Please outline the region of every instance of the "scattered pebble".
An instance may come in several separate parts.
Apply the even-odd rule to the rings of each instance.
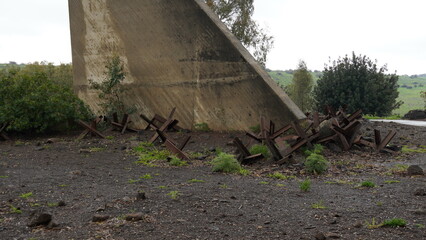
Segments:
[[[107,215],[101,215],[97,214],[93,216],[92,221],[93,222],[103,222],[109,219],[111,217]]]
[[[44,212],[38,212],[33,214],[28,225],[30,227],[34,227],[42,225],[46,226],[50,223],[52,219],[52,215],[48,213]]]
[[[138,221],[142,220],[144,216],[143,213],[129,213],[131,214],[127,214],[125,217],[125,220],[128,221]]]
[[[423,169],[418,165],[412,165],[408,167],[407,172],[407,173],[409,176],[424,175]]]
[[[416,189],[414,193],[415,196],[426,196],[426,189],[418,188],[420,189]]]

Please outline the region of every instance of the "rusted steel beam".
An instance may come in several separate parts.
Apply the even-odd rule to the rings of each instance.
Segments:
[[[396,134],[396,131],[395,130],[391,130],[387,135],[380,143],[377,147],[378,151],[386,149],[387,144],[393,139]]]
[[[240,154],[239,153],[238,161],[242,164],[250,164],[256,161],[260,160],[264,158],[263,154],[260,153],[258,154],[251,155],[249,151],[246,147],[238,137],[235,137],[233,141],[238,150]]]
[[[276,131],[275,133],[270,136],[271,139],[275,139],[281,135],[282,134],[291,129],[291,125],[289,124],[285,126]]]
[[[77,140],[81,140],[82,139],[89,133],[90,133],[93,135],[103,138],[105,138],[105,136],[96,129],[96,125],[101,121],[101,117],[100,119],[99,117],[92,121],[90,125],[84,122],[85,121],[78,120],[78,123],[85,128],[86,128],[80,135],[77,139]]]
[[[189,158],[188,156],[177,147],[168,139],[167,139],[164,144],[165,144],[166,148],[173,153],[176,154],[177,157],[183,160],[188,160]]]
[[[188,137],[185,137],[183,141],[178,145],[177,144],[178,149],[183,150],[183,149],[187,144],[191,138],[191,136],[186,136]]]
[[[235,137],[233,141],[235,145],[239,151],[243,156],[244,157],[246,157],[251,155],[249,151],[238,137]]]
[[[277,161],[283,158],[283,157],[280,152],[275,145],[274,141],[271,140],[271,139],[267,139],[266,138],[265,143],[269,150],[272,154],[273,156],[275,161]]]
[[[173,121],[173,119],[169,119],[158,129],[160,132],[164,132]],[[154,143],[155,141],[159,136],[157,132],[156,132],[149,141],[150,143]]]

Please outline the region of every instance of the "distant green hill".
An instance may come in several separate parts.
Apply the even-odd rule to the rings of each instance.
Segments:
[[[411,76],[405,75],[399,75],[399,96],[398,100],[402,100],[404,103],[400,108],[394,111],[394,114],[404,115],[406,113],[410,110],[417,109],[424,109],[424,101],[420,97],[420,92],[425,91],[426,93],[426,74],[420,74]],[[267,69],[267,71],[272,78],[283,88],[291,83],[293,76],[294,70],[271,70]],[[320,77],[322,73],[320,71],[311,72],[315,81]]]

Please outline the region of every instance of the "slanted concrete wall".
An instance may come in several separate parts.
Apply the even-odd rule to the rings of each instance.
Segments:
[[[149,117],[156,113],[166,116],[173,107],[177,107],[175,115],[182,127],[191,129],[196,123],[207,123],[210,128],[216,130],[245,130],[258,124],[261,114],[283,125],[287,121],[306,117],[299,109],[257,63],[241,44],[220,21],[202,0],[69,0],[69,4],[74,74],[74,86],[79,96],[94,110],[99,110],[97,93],[88,88],[88,80],[101,81],[104,77],[106,59],[114,53],[119,55],[125,63],[127,74],[125,83],[128,88],[123,101],[136,107],[138,113],[143,113]],[[146,124],[135,115],[132,119],[139,128]]]

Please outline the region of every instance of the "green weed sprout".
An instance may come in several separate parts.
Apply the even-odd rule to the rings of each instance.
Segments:
[[[299,187],[302,191],[307,192],[309,191],[311,187],[311,183],[310,179],[306,179],[300,183]]]

